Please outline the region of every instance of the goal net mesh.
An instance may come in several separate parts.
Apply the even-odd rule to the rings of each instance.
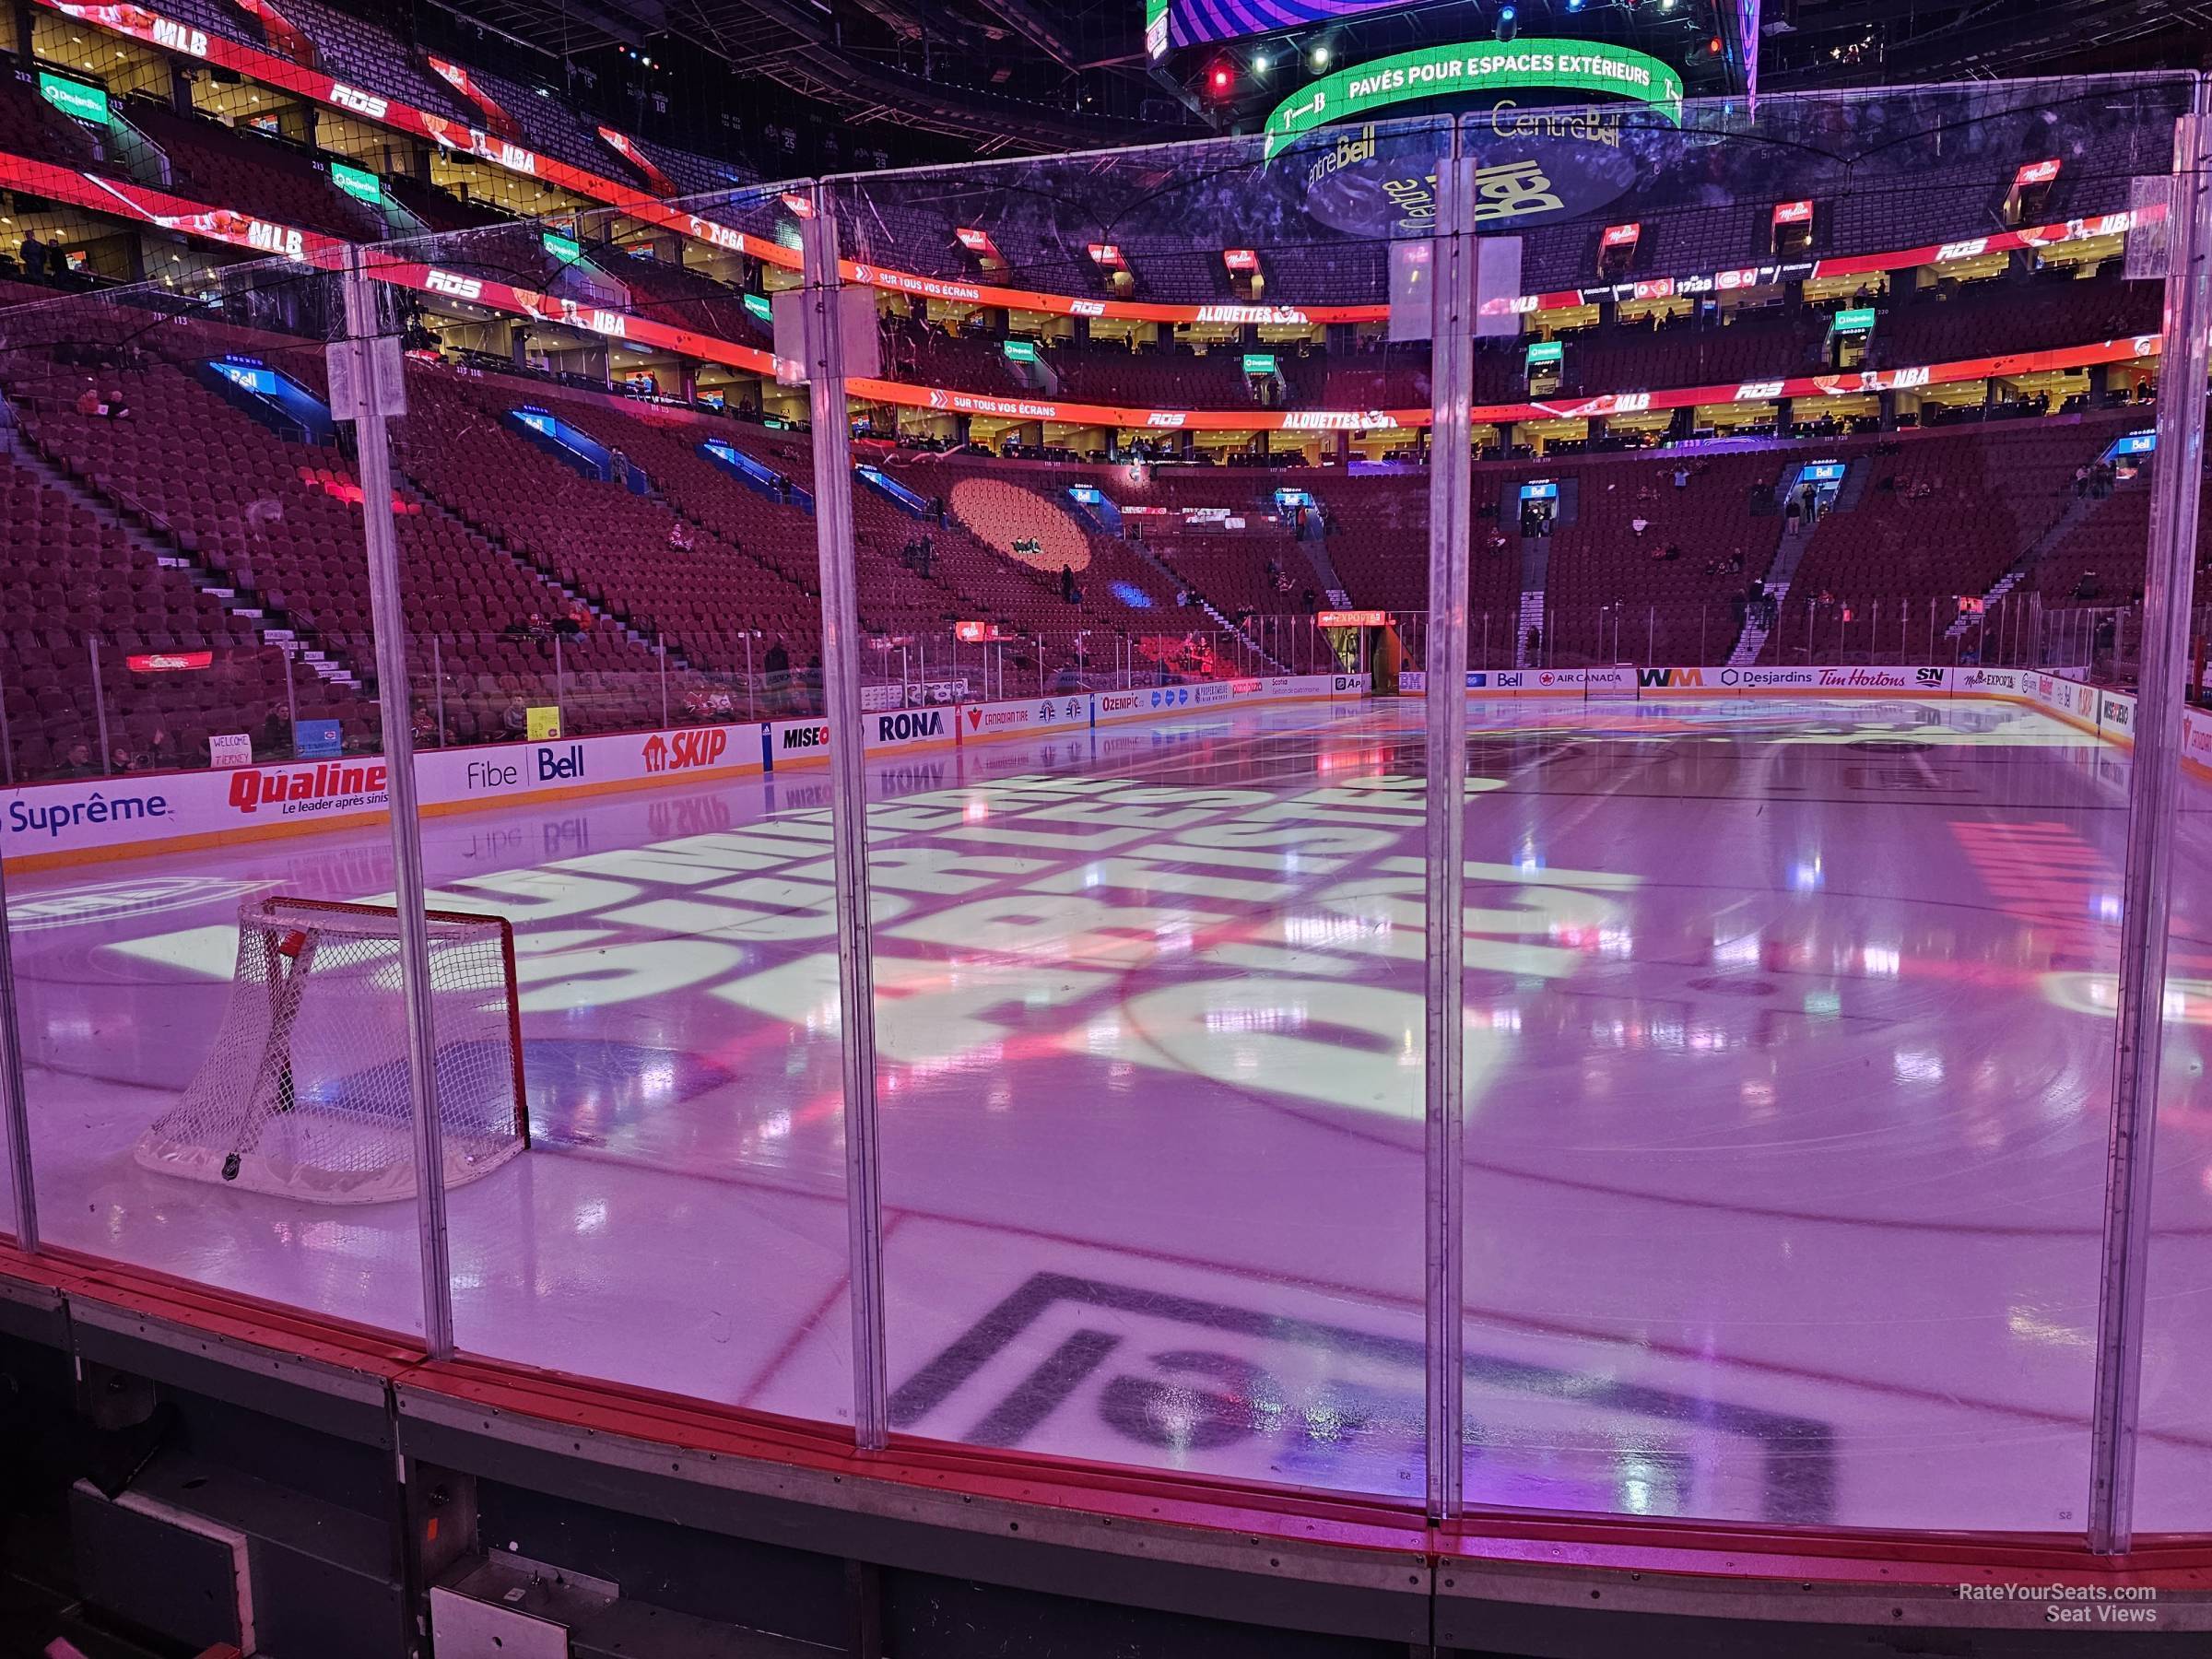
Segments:
[[[176,1105],[154,1123],[135,1149],[139,1163],[166,1173],[312,1201],[365,1204],[414,1194],[413,1111],[398,915],[392,908],[264,898],[241,905],[232,990],[209,1054]],[[488,1174],[526,1145],[511,927],[500,917],[430,912],[429,955],[437,1102],[446,1185],[454,1186]]]

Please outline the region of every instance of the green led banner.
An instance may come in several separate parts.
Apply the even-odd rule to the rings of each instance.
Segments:
[[[1007,339],[1003,343],[1004,355],[1010,360],[1020,362],[1034,363],[1038,361],[1038,353],[1036,346],[1029,341],[1018,339]]]
[[[49,103],[65,113],[89,123],[105,125],[110,122],[109,100],[101,88],[41,71],[38,76],[38,91]]]
[[[382,198],[380,180],[375,173],[334,160],[329,169],[332,182],[346,194],[371,206],[381,206]]]
[[[1274,375],[1278,371],[1276,355],[1268,353],[1249,353],[1242,356],[1242,372],[1249,377],[1265,377]]]
[[[1532,369],[1546,364],[1558,364],[1563,361],[1563,343],[1556,340],[1536,342],[1529,346],[1526,352],[1526,367]]]
[[[1393,104],[1489,91],[1558,90],[1606,95],[1641,101],[1677,120],[1684,89],[1681,76],[1659,59],[1641,52],[1600,42],[1533,39],[1508,44],[1488,41],[1421,49],[1345,68],[1313,82],[1281,101],[1267,117],[1265,152],[1271,158],[1300,134],[1332,124],[1371,119]]]
[[[1861,333],[1873,331],[1877,324],[1877,312],[1872,308],[1841,310],[1836,313],[1832,324],[1833,333]]]
[[[541,234],[541,243],[547,253],[565,264],[575,263],[582,258],[582,251],[580,241],[551,230],[543,230]]]
[[[747,292],[743,297],[743,303],[746,311],[759,321],[772,322],[772,305],[769,299],[761,295]]]

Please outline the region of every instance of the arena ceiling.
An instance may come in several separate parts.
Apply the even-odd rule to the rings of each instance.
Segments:
[[[1157,69],[1143,55],[1144,0],[416,0],[549,54],[572,60],[624,50],[667,56],[702,54],[741,79],[766,79],[863,134],[902,128],[965,155],[1053,151],[1190,137],[1256,125],[1252,98],[1209,96],[1206,78],[1218,57],[1243,74],[1261,41],[1213,53],[1183,52]],[[2211,0],[1762,0],[1761,84],[1770,90],[2201,65],[2212,34]],[[1700,39],[1726,22],[1710,0],[1514,0],[1521,33],[1605,33],[1666,52],[1673,33]],[[1438,40],[1487,38],[1505,0],[1446,0],[1380,13],[1361,23],[1347,47],[1369,57]],[[1273,38],[1276,51],[1304,49],[1296,35]]]

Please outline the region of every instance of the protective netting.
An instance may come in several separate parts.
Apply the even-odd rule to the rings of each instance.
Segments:
[[[411,1141],[412,1112],[398,919],[388,908],[264,898],[242,905],[231,995],[210,1053],[176,1107],[157,1120],[135,1148],[139,1162],[162,1172],[317,1202],[364,1203],[409,1197],[416,1190]],[[513,983],[512,931],[501,918],[432,912],[429,921],[429,963],[435,1037],[435,1077],[445,1182],[450,1188],[488,1173],[526,1144]]]

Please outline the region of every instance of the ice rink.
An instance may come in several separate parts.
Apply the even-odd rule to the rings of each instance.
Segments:
[[[2079,1530],[2086,1498],[2126,754],[2026,707],[1962,699],[1489,705],[1471,709],[1467,853],[1467,1490],[1470,1502],[1794,1523]],[[1422,731],[1412,701],[1193,715],[1171,725],[976,745],[875,762],[871,827],[894,1427],[931,1436],[1329,1488],[1421,1491]],[[451,1197],[458,1336],[467,1351],[797,1416],[847,1416],[850,1349],[827,771],[820,769],[425,821],[433,903],[507,913],[518,930],[533,1149]],[[382,897],[393,879],[381,828],[11,878],[41,1218],[48,1241],[392,1329],[420,1325],[412,1205],[320,1208],[148,1172],[130,1148],[200,1065],[224,1002],[242,896]],[[2186,798],[2145,1387],[2140,1526],[2212,1526],[2212,1167],[2199,1074],[2207,968],[2203,799]]]

